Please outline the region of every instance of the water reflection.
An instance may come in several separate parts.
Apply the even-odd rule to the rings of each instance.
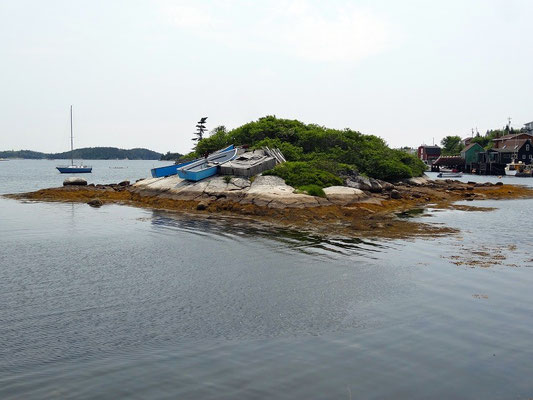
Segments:
[[[374,254],[392,247],[383,241],[367,239],[342,237],[328,237],[292,229],[276,227],[250,220],[231,218],[212,218],[153,210],[152,214],[151,223],[155,229],[179,232],[185,232],[189,234],[209,238],[214,241],[229,240],[239,241],[244,244],[248,241],[253,241],[260,238],[272,248],[278,251],[298,252],[308,255],[327,258],[337,255],[344,257],[349,256],[360,256],[375,260]]]

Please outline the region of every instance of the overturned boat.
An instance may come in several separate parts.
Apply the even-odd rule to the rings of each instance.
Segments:
[[[199,181],[208,177],[216,175],[221,165],[234,159],[238,153],[236,147],[228,150],[215,152],[203,159],[198,160],[181,167],[177,169],[177,173],[180,178],[192,181]]]

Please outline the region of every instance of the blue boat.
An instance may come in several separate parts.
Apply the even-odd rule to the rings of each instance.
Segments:
[[[176,175],[178,169],[190,164],[205,159],[194,159],[196,160],[188,161],[183,163],[177,164],[161,167],[151,169],[151,174],[153,178],[168,177],[166,176]],[[216,154],[234,149],[234,145],[231,145],[223,149],[217,151],[208,156],[208,159]]]
[[[73,139],[72,108],[72,104],[70,107],[70,122],[71,144],[71,165],[63,166],[59,166],[55,168],[61,173],[92,173],[92,167],[83,165],[74,165],[73,158]]]
[[[151,169],[151,174],[153,178],[158,178],[165,177],[178,174],[177,173],[177,169],[197,161],[198,160],[194,160],[183,163],[161,167]]]
[[[230,150],[217,152],[212,154],[205,159],[201,159],[178,169],[177,172],[180,178],[192,181],[199,181],[216,174],[220,166],[225,163],[234,159],[238,153],[236,148]]]
[[[91,173],[92,171],[92,167],[90,166],[76,165],[72,165],[68,166],[59,166],[55,168],[61,173]]]

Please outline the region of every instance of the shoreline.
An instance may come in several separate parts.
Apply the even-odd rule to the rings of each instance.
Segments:
[[[341,186],[326,188],[326,199],[297,193],[280,178],[269,176],[259,176],[254,180],[216,177],[195,183],[186,182],[176,177],[158,178],[141,180],[132,185],[127,182],[109,185],[66,186],[39,190],[34,192],[4,195],[8,198],[20,200],[88,203],[94,206],[109,204],[120,204],[182,213],[192,217],[233,219],[277,227],[301,230],[312,233],[353,237],[405,238],[420,237],[436,237],[455,233],[459,230],[427,222],[413,221],[409,218],[412,210],[431,208],[444,209],[461,209],[467,211],[490,211],[484,207],[456,206],[455,202],[463,200],[506,199],[533,198],[533,189],[521,186],[485,183],[463,182],[448,180],[431,181],[424,178],[414,178],[394,184],[384,184],[382,190],[375,192]]]

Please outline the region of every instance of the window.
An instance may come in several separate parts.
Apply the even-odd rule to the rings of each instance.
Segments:
[[[526,159],[526,155],[524,154],[522,157],[522,159],[526,160],[524,159]]]
[[[526,151],[530,151],[529,150],[530,145],[528,144],[526,144]]]

